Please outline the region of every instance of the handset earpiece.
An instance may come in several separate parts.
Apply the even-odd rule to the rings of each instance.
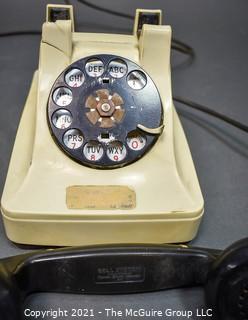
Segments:
[[[235,243],[225,250],[213,264],[209,272],[206,287],[206,296],[207,302],[211,305],[217,316],[220,320],[244,320],[248,319],[248,237]]]

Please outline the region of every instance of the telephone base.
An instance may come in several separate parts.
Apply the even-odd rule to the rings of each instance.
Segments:
[[[203,213],[204,203],[191,155],[184,133],[172,102],[170,65],[171,27],[161,25],[161,11],[156,12],[158,25],[138,24],[141,11],[137,11],[133,35],[100,34],[78,33],[74,31],[72,6],[51,5],[47,8],[66,7],[69,19],[53,21],[47,13],[47,20],[43,25],[40,51],[39,70],[35,73],[30,91],[18,129],[1,202],[1,209],[7,237],[14,242],[23,244],[57,246],[88,245],[114,243],[173,243],[190,241],[196,235]],[[130,128],[130,123],[134,123],[136,130],[142,130],[151,147],[145,153],[111,167],[109,163],[115,158],[107,158],[109,142],[102,143],[104,161],[94,166],[87,165],[84,151],[92,136],[74,152],[72,146],[63,142],[69,131],[81,132],[81,140],[89,133],[94,135],[101,125],[94,122],[98,112],[106,116],[112,107],[122,116],[125,112],[125,117],[109,129],[110,134],[114,132],[115,142],[126,146],[127,154],[126,158],[133,156],[135,152],[128,148],[128,135],[134,128]],[[111,93],[111,83],[107,84],[96,74],[89,73],[97,67],[116,85],[116,93],[107,94],[109,99],[117,98],[121,105],[114,105],[105,97],[101,103],[94,92]],[[61,110],[72,116],[73,121],[65,125],[72,125],[67,129],[62,126],[51,133],[51,128],[55,130],[52,116]],[[66,78],[68,73],[75,70],[85,77],[85,83],[77,88],[70,83],[80,78],[73,78],[68,82]],[[114,61],[117,68],[120,64],[126,68],[126,75],[114,74],[108,67]],[[87,97],[94,105],[88,109],[91,122],[86,119]],[[84,93],[93,86],[98,88],[88,96]],[[159,118],[155,125],[149,126],[149,122]],[[55,132],[58,136],[60,145],[55,143]],[[151,88],[150,94],[146,94],[146,88]],[[93,69],[90,71],[87,67],[88,62]],[[135,120],[143,119],[147,120],[140,123]],[[123,87],[126,91],[124,95],[121,94]],[[60,96],[64,104],[60,104]],[[77,161],[81,157],[82,161]]]
[[[196,177],[193,169],[190,155],[184,134],[175,110],[173,110],[174,132],[174,139],[175,157],[182,157],[188,168],[182,166],[179,171],[174,167],[175,163],[166,165],[165,159],[157,159],[155,163],[147,156],[135,163],[131,166],[113,170],[97,170],[89,168],[83,168],[91,174],[88,183],[92,180],[96,186],[96,180],[92,177],[104,174],[105,178],[99,181],[100,189],[103,181],[120,186],[126,186],[135,191],[135,207],[131,209],[93,210],[67,209],[66,204],[66,186],[71,185],[79,185],[79,181],[84,181],[86,177],[80,165],[70,160],[59,167],[57,162],[38,163],[37,168],[32,160],[32,141],[36,127],[29,124],[35,123],[35,105],[37,97],[37,72],[34,77],[29,96],[27,100],[19,127],[9,169],[2,201],[2,208],[3,219],[7,236],[13,242],[22,244],[54,246],[71,246],[116,243],[172,243],[187,242],[195,237],[203,214],[203,200],[199,191],[192,182]],[[191,184],[184,185],[185,174],[191,173]],[[147,171],[153,171],[153,175],[146,177]],[[150,179],[152,185],[143,182]],[[26,154],[20,151],[26,149]],[[185,208],[180,210],[180,205]]]

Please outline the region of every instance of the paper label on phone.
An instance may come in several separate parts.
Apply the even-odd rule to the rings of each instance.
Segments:
[[[127,186],[115,185],[101,185],[103,186],[95,185],[76,185],[67,187],[66,192],[66,203],[68,209],[77,209],[100,210],[113,210],[122,209],[127,210],[132,209],[136,207],[136,194],[134,190]]]

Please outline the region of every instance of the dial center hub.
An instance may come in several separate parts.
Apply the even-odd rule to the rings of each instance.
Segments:
[[[106,112],[110,111],[111,107],[108,103],[103,103],[101,106],[101,110],[104,112]]]

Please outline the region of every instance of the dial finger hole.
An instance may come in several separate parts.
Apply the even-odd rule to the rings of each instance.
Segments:
[[[66,131],[63,137],[63,141],[66,147],[70,149],[77,149],[81,147],[83,143],[84,140],[83,135],[80,130],[76,129],[72,129],[67,131]]]
[[[72,101],[73,97],[72,92],[69,88],[65,87],[60,87],[56,89],[55,90],[53,94],[53,100],[57,105],[62,107],[63,106],[68,106]]]
[[[97,141],[89,141],[84,147],[83,151],[85,158],[89,160],[90,161],[94,162],[99,161],[102,157],[104,153],[104,150],[102,144]]]
[[[112,141],[107,148],[107,152],[106,152],[109,159],[114,162],[119,162],[125,159],[127,155],[127,151],[125,145],[119,141]]]
[[[145,146],[147,141],[145,135],[143,135],[140,133],[136,131],[133,131],[129,133],[126,140],[127,142],[128,147],[132,150],[137,151],[142,150]]]
[[[93,59],[88,60],[85,66],[85,69],[87,73],[90,77],[100,77],[104,72],[104,65],[102,61],[101,60],[96,58],[91,58]]]
[[[108,66],[108,71],[110,75],[114,78],[122,78],[127,72],[127,66],[125,62],[121,59],[115,59],[111,61]]]
[[[52,122],[55,127],[59,129],[64,129],[69,128],[72,122],[72,115],[68,110],[64,109],[60,109],[56,111],[55,111],[52,116]]]
[[[130,72],[127,78],[127,82],[130,87],[135,90],[139,90],[144,88],[146,86],[147,80],[146,76],[143,72],[139,71],[133,71],[131,72]]]
[[[85,78],[83,72],[79,69],[77,69],[75,68],[66,73],[65,80],[67,84],[71,87],[80,87],[84,82]]]

